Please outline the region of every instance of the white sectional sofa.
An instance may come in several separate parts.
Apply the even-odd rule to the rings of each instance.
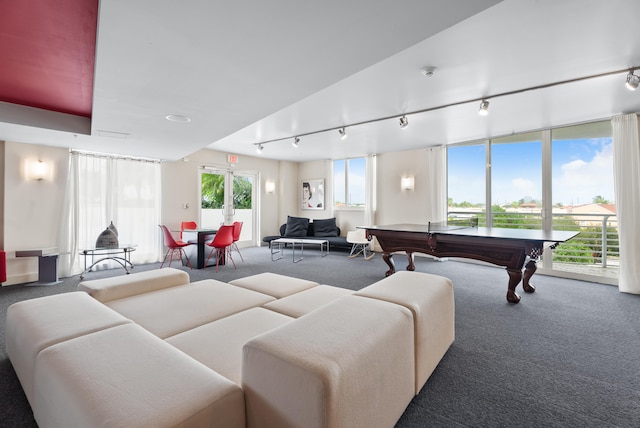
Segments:
[[[6,349],[40,427],[392,427],[422,387],[454,340],[454,305],[452,284],[448,279],[424,273],[399,272],[357,292],[271,273],[256,275],[224,283],[212,279],[190,283],[188,274],[178,269],[169,268],[80,283],[77,291],[20,302],[7,309]]]

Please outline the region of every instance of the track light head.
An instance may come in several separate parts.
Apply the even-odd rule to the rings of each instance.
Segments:
[[[487,100],[482,100],[480,105],[478,113],[479,115],[484,116],[488,115],[489,103],[489,101]]]
[[[639,77],[635,75],[633,69],[632,71],[631,69],[627,75],[626,84],[625,84],[628,90],[634,91],[637,89],[640,84],[640,77]]]
[[[401,116],[399,120],[401,130],[407,128],[408,124],[408,120],[406,116]]]
[[[262,144],[259,144],[256,149],[258,154],[262,153],[262,152],[264,148]]]
[[[345,129],[344,127],[340,129],[339,130],[340,138],[343,140],[347,138],[347,134]]]
[[[292,143],[293,147],[296,148],[299,146],[300,139],[298,138],[300,137],[295,137],[293,142]]]

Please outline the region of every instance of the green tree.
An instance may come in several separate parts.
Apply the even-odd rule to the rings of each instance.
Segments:
[[[202,198],[201,207],[204,209],[221,209],[224,204],[224,182],[225,178],[224,175],[218,174],[206,174],[204,173],[201,175],[202,179],[201,185],[202,191]]]
[[[598,195],[593,198],[593,203],[600,204],[609,204],[610,202],[602,196]]]
[[[234,177],[233,188],[233,195],[234,207],[237,209],[252,209],[252,182],[248,179],[244,177]]]

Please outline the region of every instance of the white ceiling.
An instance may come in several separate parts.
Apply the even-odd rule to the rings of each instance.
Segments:
[[[640,66],[640,0],[329,0],[321,2],[282,0],[258,2],[193,0],[185,3],[152,0],[100,1],[92,120],[0,102],[0,140],[31,143],[175,161],[205,147],[236,154],[256,156],[255,143],[284,139],[266,144],[261,157],[297,161],[348,157],[441,145],[607,118],[620,113],[640,111],[640,93],[624,89],[625,73],[504,96],[493,96],[541,85]],[[485,97],[491,102],[489,116],[478,116],[478,99]],[[397,116],[429,109],[433,111],[408,116],[409,128],[400,130]],[[173,123],[164,118],[171,114],[190,116],[190,123]],[[434,77],[424,77],[419,71],[426,66],[436,66]],[[349,137],[342,141],[335,129],[346,125]],[[392,119],[356,126],[348,126],[385,117]],[[301,134],[300,146],[295,150],[290,143]]]

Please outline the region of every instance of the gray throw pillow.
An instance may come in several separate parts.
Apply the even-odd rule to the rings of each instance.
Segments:
[[[335,218],[331,218],[329,219],[317,219],[313,221],[314,236],[319,237],[338,237],[338,231]]]
[[[309,218],[304,218],[294,217],[288,216],[287,222],[285,230],[285,237],[303,237],[307,236],[307,231],[309,223]]]

